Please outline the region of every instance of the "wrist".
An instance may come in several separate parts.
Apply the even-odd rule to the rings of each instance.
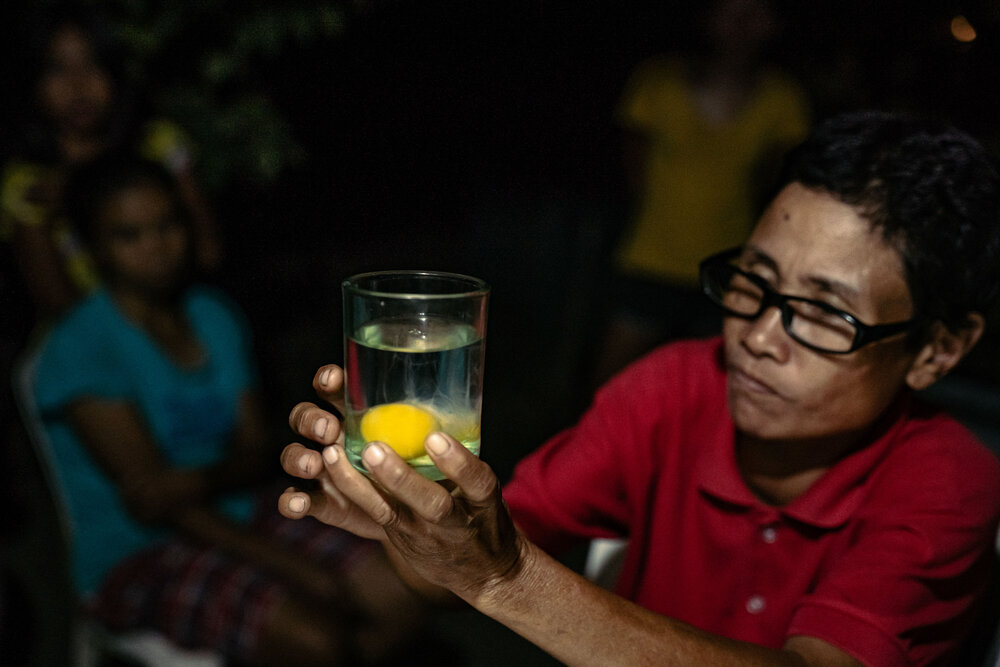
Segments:
[[[539,548],[522,535],[517,534],[517,556],[509,566],[489,579],[471,596],[461,596],[470,604],[481,611],[492,616],[494,612],[518,604],[518,600],[527,592],[537,587],[538,569],[541,553]]]

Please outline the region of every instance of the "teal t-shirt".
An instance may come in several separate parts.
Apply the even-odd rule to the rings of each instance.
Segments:
[[[206,352],[204,360],[195,368],[183,368],[170,359],[147,334],[122,315],[107,290],[99,289],[60,320],[46,337],[39,354],[35,382],[35,398],[48,440],[55,476],[68,513],[73,571],[78,592],[84,596],[94,593],[110,569],[121,560],[150,545],[164,534],[133,521],[127,514],[110,479],[101,470],[68,424],[66,407],[78,398],[91,397],[131,401],[141,412],[166,459],[175,467],[202,466],[218,462],[224,455],[237,421],[240,397],[255,384],[248,328],[236,306],[214,289],[195,286],[187,291],[183,304],[193,330]],[[219,509],[237,521],[248,521],[254,505],[249,495],[235,495],[222,500]]]

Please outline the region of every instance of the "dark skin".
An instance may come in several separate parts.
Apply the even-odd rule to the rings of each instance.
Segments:
[[[117,486],[125,508],[140,522],[168,527],[193,542],[213,546],[266,569],[289,585],[294,594],[285,597],[265,624],[256,660],[261,664],[335,664],[343,660],[375,661],[400,644],[416,627],[421,616],[416,598],[405,588],[383,556],[362,560],[360,565],[342,573],[312,561],[283,544],[253,532],[216,512],[212,501],[225,492],[249,488],[265,479],[269,468],[269,434],[259,396],[249,391],[241,397],[237,420],[225,458],[210,466],[184,469],[170,464],[137,405],[130,401],[83,397],[69,405],[69,421],[99,466]],[[198,367],[206,353],[181,308],[176,286],[182,278],[187,254],[187,231],[176,221],[174,201],[160,188],[151,184],[127,188],[110,197],[99,212],[95,255],[106,272],[111,297],[125,316],[144,331],[179,367]]]
[[[582,578],[520,535],[502,502],[498,480],[486,463],[478,459],[445,434],[431,434],[426,443],[430,457],[455,485],[453,490],[419,476],[387,446],[372,442],[362,455],[373,476],[374,484],[350,465],[343,450],[343,430],[331,413],[311,404],[299,404],[291,412],[290,423],[301,436],[326,445],[322,455],[295,442],[284,449],[281,460],[284,470],[299,477],[319,480],[323,490],[307,494],[290,488],[279,500],[279,509],[290,518],[312,517],[384,543],[404,576],[427,595],[443,596],[446,590],[532,641],[568,665],[689,665],[693,664],[857,666],[861,664],[825,642],[808,637],[791,637],[782,650],[773,650],[712,635],[681,622],[650,612]],[[334,365],[319,369],[313,383],[320,397],[342,410],[343,371]]]
[[[344,433],[333,413],[307,402],[293,408],[289,422],[298,434],[323,446],[322,454],[295,442],[282,451],[282,466],[290,475],[321,481],[318,491],[288,489],[279,500],[279,509],[289,518],[313,517],[383,543],[409,579],[422,579],[428,589],[443,588],[528,639],[567,665],[806,665],[816,667],[856,666],[861,663],[845,651],[815,636],[789,636],[779,649],[766,648],[701,631],[677,619],[656,614],[600,588],[556,561],[518,532],[502,500],[499,482],[490,467],[445,434],[431,434],[425,444],[429,455],[451,484],[436,484],[420,476],[382,442],[369,443],[362,455],[372,480],[355,470],[343,453]],[[827,355],[797,344],[785,331],[779,309],[772,306],[754,319],[726,318],[723,334],[727,372],[727,407],[734,424],[740,470],[749,490],[768,503],[781,506],[797,498],[842,457],[867,443],[868,435],[904,391],[926,388],[956,365],[975,344],[983,330],[983,318],[972,312],[968,327],[955,332],[935,325],[916,346],[897,334],[845,355]],[[789,293],[818,299],[856,314],[862,321],[880,323],[907,320],[914,310],[898,251],[885,243],[857,211],[828,195],[793,183],[778,195],[749,238],[741,265]],[[312,383],[319,397],[343,413],[343,370],[329,365],[319,370]]]

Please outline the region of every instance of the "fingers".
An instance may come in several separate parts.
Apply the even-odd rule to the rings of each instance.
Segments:
[[[350,464],[342,447],[337,445],[324,449],[323,454],[327,472],[332,484],[351,502],[380,526],[385,526],[397,520],[396,511],[386,498],[373,486],[372,482]]]
[[[279,513],[290,519],[300,519],[310,515],[311,504],[311,498],[309,494],[298,490],[293,487],[289,487],[280,495],[278,503]]]
[[[338,487],[329,474],[319,476],[320,488],[309,492],[290,487],[279,497],[278,505],[279,511],[283,516],[292,519],[298,519],[309,516],[329,525],[336,526],[367,539],[384,539],[385,535],[380,526],[375,522]],[[377,496],[369,481],[358,474],[364,484]]]
[[[371,484],[351,467],[343,455],[339,456],[349,471],[337,470],[336,460],[338,456],[330,453],[333,447],[326,448],[323,455],[298,443],[292,443],[283,450],[281,456],[282,467],[288,474],[302,478],[318,480],[320,488],[310,494],[292,489],[282,494],[279,504],[282,513],[291,518],[299,518],[303,516],[313,516],[323,522],[344,527],[354,511],[352,499],[343,492],[329,473],[336,470],[339,483],[352,492],[353,497],[362,497],[363,486],[371,488]],[[360,477],[360,484],[352,477]]]
[[[349,504],[343,497],[335,493],[328,493],[326,489],[309,492],[290,487],[279,496],[278,508],[280,513],[287,518],[298,519],[311,516],[324,523],[334,526],[350,529],[351,508]]]
[[[394,452],[391,448],[380,442],[368,443],[362,455],[364,462],[374,477],[384,489],[413,513],[432,523],[442,523],[453,513],[453,498],[446,488],[439,484],[425,478],[417,472]]]
[[[321,454],[298,443],[293,443],[284,448],[280,456],[281,467],[290,475],[304,479],[315,479],[324,469]]]
[[[444,433],[437,432],[431,434],[425,442],[426,450],[438,468],[443,473],[458,486],[463,496],[473,502],[479,503],[487,501],[493,497],[498,483],[495,473],[486,463],[466,449],[455,439]]]
[[[322,444],[327,445],[343,441],[343,432],[340,421],[335,415],[309,402],[303,402],[294,406],[289,416],[289,425],[300,435]],[[336,365],[325,365],[316,372],[313,379],[313,386],[319,396],[333,405],[342,414],[346,411],[343,394],[344,378],[344,371]]]
[[[454,497],[444,486],[424,478],[396,454],[393,450],[382,443],[374,442],[368,445],[362,454],[363,460],[373,476],[386,491],[420,517],[434,523],[441,523],[454,513]],[[428,454],[447,478],[457,486],[457,492],[468,501],[478,504],[490,503],[495,499],[498,481],[491,468],[449,435],[439,432],[429,435],[425,443]],[[377,518],[383,526],[397,518],[393,513],[381,519]],[[389,510],[393,507],[386,503]]]
[[[287,446],[281,454],[281,465],[288,474],[304,479],[317,479],[322,489],[311,494],[294,491],[283,494],[281,502],[282,513],[291,518],[310,515],[320,520],[368,536],[385,537],[374,528],[387,528],[415,515],[430,523],[445,524],[450,519],[463,520],[456,511],[454,494],[469,502],[483,506],[490,504],[497,497],[498,481],[490,467],[466,449],[453,438],[443,433],[433,433],[426,441],[427,452],[456,489],[453,493],[443,485],[424,478],[384,443],[370,442],[362,454],[364,464],[377,484],[356,470],[347,459],[343,448],[344,436],[340,423],[333,415],[311,403],[300,403],[293,408],[289,418],[291,427],[302,436],[326,445],[321,454],[298,443]],[[324,377],[322,368],[313,382],[328,388],[342,384],[342,372],[336,366],[329,366],[330,374]]]
[[[343,432],[340,420],[331,413],[318,407],[314,403],[302,402],[294,406],[289,416],[289,424],[298,434],[321,444],[328,445],[343,441]]]
[[[342,415],[345,411],[344,394],[344,370],[336,365],[326,365],[317,370],[313,380],[313,386],[319,396],[334,406]]]

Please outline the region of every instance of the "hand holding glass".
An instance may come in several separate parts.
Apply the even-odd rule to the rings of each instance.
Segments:
[[[348,458],[357,470],[367,473],[360,454],[369,441],[385,442],[422,475],[432,480],[444,478],[424,451],[424,438],[435,430],[448,433],[475,454],[479,454],[486,323],[489,288],[481,279],[455,274],[419,271],[365,273],[346,279],[343,284],[346,391],[345,446]]]

